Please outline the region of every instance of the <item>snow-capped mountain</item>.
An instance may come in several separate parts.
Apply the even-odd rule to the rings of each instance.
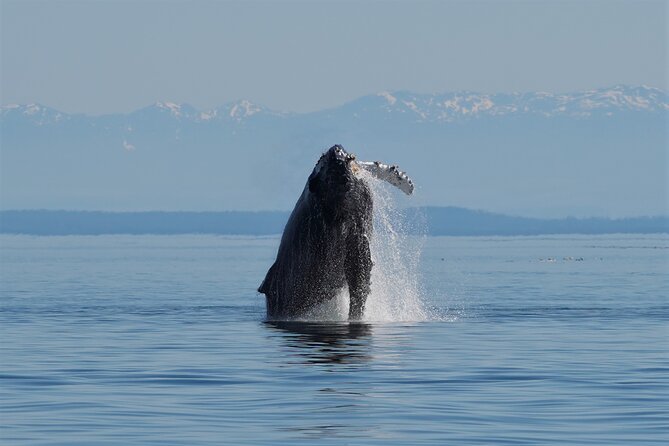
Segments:
[[[70,119],[70,115],[40,104],[33,103],[23,105],[15,104],[5,105],[0,108],[0,123],[9,120],[21,120],[32,123],[36,125],[41,125],[57,123]]]
[[[415,122],[453,122],[483,117],[498,117],[520,115],[534,115],[546,117],[563,117],[586,118],[594,116],[612,116],[616,114],[634,112],[669,112],[669,98],[667,92],[654,87],[617,85],[613,87],[561,94],[544,92],[490,94],[464,91],[435,94],[420,94],[402,91],[393,92],[387,91],[364,97],[317,114],[334,115],[349,114],[352,118],[373,114],[407,118]],[[245,99],[208,110],[198,110],[187,104],[179,104],[167,101],[156,103],[126,115],[129,120],[134,116],[151,117],[168,117],[181,122],[244,122],[261,117],[290,118],[303,115],[274,111]],[[42,125],[60,122],[73,116],[39,104],[17,105],[2,106],[0,117],[4,120],[21,118],[38,125]],[[87,118],[95,121],[95,116]]]
[[[162,101],[126,114],[96,116],[69,114],[38,104],[2,106],[0,117],[0,208],[20,208],[129,210],[165,209],[186,210],[255,209],[290,209],[319,153],[338,142],[364,159],[397,163],[412,176],[424,198],[420,204],[452,205],[533,216],[669,214],[667,195],[669,98],[665,91],[647,86],[622,86],[562,94],[541,92],[492,94],[465,92],[431,94],[391,91],[365,96],[337,107],[311,113],[283,113],[243,100],[203,111],[186,104]]]
[[[20,120],[24,122],[39,125],[53,124],[70,119],[74,116],[85,117],[87,121],[105,120],[111,117],[117,118],[121,117],[128,121],[139,118],[141,119],[152,118],[163,120],[167,118],[176,122],[214,122],[218,121],[241,122],[247,120],[253,116],[274,116],[278,117],[289,116],[291,113],[277,112],[246,100],[242,100],[224,105],[211,110],[198,110],[188,104],[165,101],[160,101],[124,115],[119,114],[99,116],[71,115],[40,104],[27,104],[23,105],[15,104],[5,105],[0,108],[0,119],[5,122],[11,121],[15,122]]]
[[[669,110],[669,99],[666,92],[660,89],[644,86],[634,87],[620,85],[610,88],[584,91],[567,94],[559,94],[543,92],[488,94],[464,91],[438,94],[418,94],[407,92],[379,92],[376,101],[370,98],[364,98],[347,105],[352,108],[359,106],[358,113],[363,112],[369,113],[381,110],[390,114],[403,114],[420,122],[452,122],[481,117],[496,117],[518,115],[537,115],[547,117],[565,116],[579,118],[585,118],[598,115],[612,116],[617,113],[638,112],[656,112]]]

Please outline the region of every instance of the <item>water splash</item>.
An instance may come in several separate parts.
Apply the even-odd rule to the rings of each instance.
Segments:
[[[372,258],[374,263],[371,280],[371,293],[367,300],[364,318],[367,321],[420,321],[430,319],[430,313],[422,301],[419,268],[420,257],[425,238],[425,222],[415,210],[408,210],[403,204],[407,198],[389,185],[368,174],[362,176],[372,189],[374,201],[374,211],[373,215],[374,229],[371,245]]]
[[[361,176],[369,185],[373,195],[374,208],[373,217],[374,231],[370,247],[374,264],[371,276],[371,292],[367,299],[363,321],[368,322],[424,321],[437,318],[423,302],[420,282],[419,263],[426,232],[424,217],[414,209],[408,209],[404,205],[408,199],[396,189],[366,172],[362,172]],[[312,309],[301,319],[305,320],[334,321],[346,321],[348,317],[349,297],[348,288],[343,288],[337,297]]]

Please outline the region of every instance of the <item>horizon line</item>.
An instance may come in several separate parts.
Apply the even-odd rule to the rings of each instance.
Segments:
[[[80,209],[55,209],[31,208],[29,209],[0,209],[0,214],[14,212],[36,212],[85,213],[116,214],[147,214],[151,213],[176,214],[222,214],[226,213],[235,214],[261,214],[259,213],[287,214],[291,213],[293,209],[279,210],[266,209],[250,210],[135,210],[102,210]],[[614,221],[618,220],[637,219],[653,219],[662,218],[669,219],[669,210],[664,214],[653,214],[614,217],[610,216],[579,216],[569,215],[558,217],[539,217],[514,214],[501,211],[493,211],[482,209],[448,205],[425,205],[421,206],[411,206],[404,209],[453,209],[504,217],[538,220],[592,220],[597,219]]]

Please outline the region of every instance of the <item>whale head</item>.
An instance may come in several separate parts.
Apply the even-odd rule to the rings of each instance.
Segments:
[[[361,169],[357,164],[355,155],[348,152],[340,145],[334,145],[321,156],[308,179],[307,188],[310,196],[316,201],[320,203],[329,221],[339,219],[354,211],[360,199],[369,196],[367,184],[355,174]]]
[[[316,196],[334,198],[336,195],[345,194],[356,179],[354,175],[358,168],[354,155],[348,152],[340,145],[335,145],[328,150],[320,157],[309,178],[308,185],[309,191]]]

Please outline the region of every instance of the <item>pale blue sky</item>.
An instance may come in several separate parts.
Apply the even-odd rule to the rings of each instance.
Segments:
[[[243,97],[276,109],[304,112],[335,106],[362,95],[389,89],[434,92],[466,89],[490,92],[543,90],[565,91],[627,83],[667,88],[667,1],[573,1],[311,2],[264,1],[231,2],[137,1],[29,1],[2,0],[2,104],[39,102],[67,112],[102,113],[131,111],[159,100],[186,102],[204,110]]]

